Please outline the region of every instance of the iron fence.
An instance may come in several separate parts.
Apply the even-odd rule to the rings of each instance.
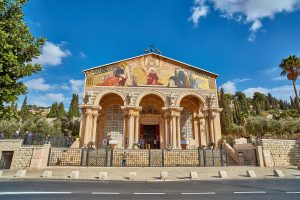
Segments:
[[[19,139],[23,140],[22,146],[39,146],[44,144],[48,144],[50,143],[52,147],[66,147],[66,148],[71,146],[75,139],[74,137],[65,135],[48,135],[37,133],[35,134],[31,133],[29,134],[22,134],[18,136],[17,136],[14,134],[10,134],[5,136],[3,139]]]
[[[51,148],[48,164],[50,166],[81,166],[118,167],[122,166],[122,159],[126,156],[126,166],[129,167],[204,167],[223,166],[236,165],[231,157],[225,149],[205,149],[183,150],[147,150],[143,149],[137,150],[105,149],[81,148],[83,149],[57,148]],[[257,165],[256,154],[251,150],[244,150],[243,157],[243,163],[238,163],[241,165]]]

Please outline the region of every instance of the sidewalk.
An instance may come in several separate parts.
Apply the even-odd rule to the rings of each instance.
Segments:
[[[225,180],[218,177],[218,171],[226,171],[228,175],[228,179],[254,179],[246,176],[246,170],[254,170],[256,174],[257,178],[263,179],[276,178],[273,173],[273,169],[281,169],[285,177],[283,178],[300,178],[300,170],[293,166],[289,167],[270,167],[240,166],[231,166],[229,167],[167,167],[163,168],[159,167],[123,167],[125,168],[114,167],[49,167],[41,169],[27,169],[26,176],[21,178],[15,178],[14,176],[18,170],[2,170],[3,172],[2,176],[0,176],[0,180],[9,179],[36,179],[57,180],[59,179],[64,180],[68,180],[72,171],[79,171],[80,174],[78,180],[98,180],[99,172],[107,172],[107,180],[120,181],[128,181],[129,173],[132,172],[137,172],[136,181],[160,181],[160,171],[168,171],[168,176],[167,181],[185,181],[190,180],[190,172],[193,171],[198,173],[198,178],[195,180]],[[47,170],[51,170],[53,174],[51,178],[42,178],[42,173]]]

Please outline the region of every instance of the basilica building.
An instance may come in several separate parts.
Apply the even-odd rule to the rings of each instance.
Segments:
[[[219,108],[217,90],[216,79],[218,75],[203,69],[178,61],[153,52],[146,54],[91,68],[83,71],[85,77],[84,96],[84,100],[81,106],[82,112],[80,130],[80,146],[93,146],[100,148],[108,144],[120,149],[144,148],[159,149],[167,148],[180,149],[193,149],[204,146],[218,145],[221,139],[220,116],[221,109]]]

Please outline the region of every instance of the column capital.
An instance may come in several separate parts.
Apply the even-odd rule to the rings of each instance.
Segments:
[[[139,113],[142,109],[142,107],[128,106],[123,106],[121,107],[123,111],[125,116],[130,116],[128,117],[133,116],[139,116]]]

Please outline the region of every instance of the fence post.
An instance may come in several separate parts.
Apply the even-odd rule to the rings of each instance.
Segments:
[[[220,147],[220,151],[221,161],[221,166],[224,166],[223,156],[223,152],[221,148]]]
[[[203,157],[204,165],[206,168],[206,149],[203,149]]]
[[[148,154],[149,153],[148,158],[148,160],[149,158],[148,163],[149,168],[151,165],[151,150],[149,148]]]
[[[214,149],[211,149],[212,153],[213,162],[213,166],[215,166],[215,160]]]
[[[201,166],[201,152],[200,154],[201,149],[199,147],[198,149],[198,155],[199,167]]]
[[[228,167],[229,166],[228,157],[227,149],[223,149],[225,150],[226,159],[226,163]]]
[[[89,148],[87,148],[86,161],[86,166],[89,166]]]
[[[84,148],[81,148],[81,157],[80,166],[83,166],[84,152]]]
[[[164,167],[164,149],[162,149],[162,167]]]
[[[105,151],[105,165],[107,168],[108,164],[108,149],[106,144]]]
[[[48,159],[47,166],[49,166],[51,155],[51,146],[49,149]]]
[[[112,168],[113,164],[113,149],[111,149],[111,158],[110,165]]]

